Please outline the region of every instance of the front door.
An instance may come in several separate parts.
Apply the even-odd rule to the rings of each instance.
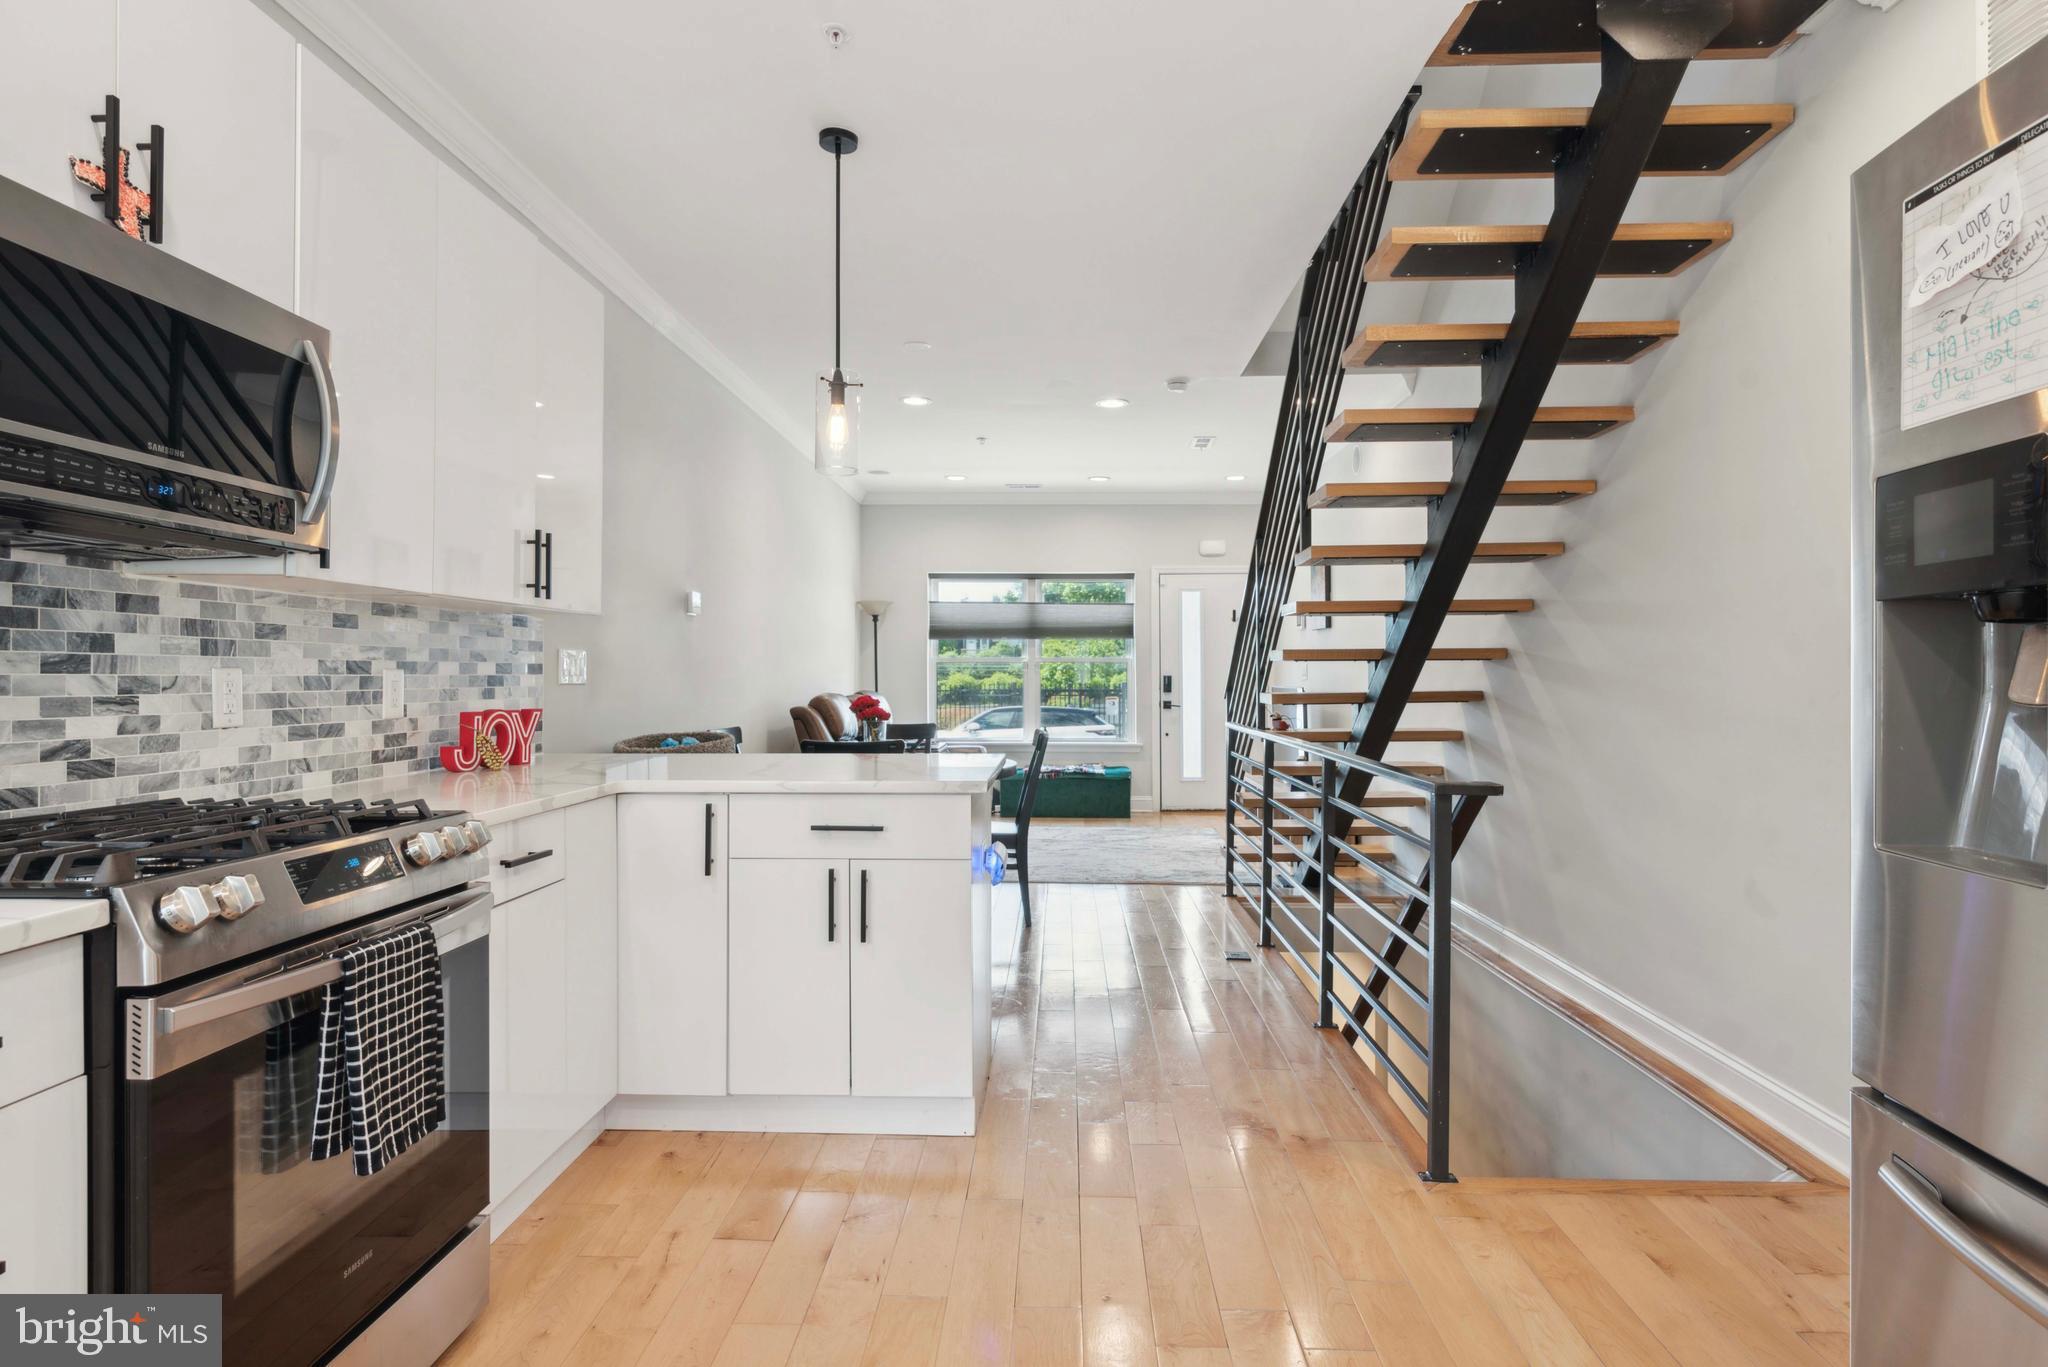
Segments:
[[[1155,602],[1158,643],[1159,703],[1158,788],[1162,810],[1223,810],[1227,746],[1225,688],[1235,634],[1235,619],[1246,589],[1244,572],[1162,572],[1157,579]]]

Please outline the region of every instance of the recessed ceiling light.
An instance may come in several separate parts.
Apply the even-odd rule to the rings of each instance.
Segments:
[[[1104,475],[1092,475],[1088,477],[1090,482],[1110,482],[1111,477]]]
[[[1247,477],[1242,474],[1232,474],[1225,476],[1226,482],[1243,482]]]
[[[1096,401],[1095,406],[1106,409],[1120,409],[1128,406],[1128,400],[1118,397],[1108,397]]]
[[[968,477],[962,474],[950,474],[945,477],[948,482],[964,482]]]
[[[553,473],[544,473],[536,472],[536,478],[543,480],[553,480],[557,478]]]
[[[540,409],[544,407],[544,401],[536,399],[533,404],[536,409]]]
[[[901,402],[907,406],[918,407],[928,406],[933,402],[929,397],[921,395],[905,395]]]

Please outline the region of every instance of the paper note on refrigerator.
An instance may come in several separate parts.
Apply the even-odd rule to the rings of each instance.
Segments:
[[[2048,137],[2048,118],[2007,139],[1908,198],[1903,205],[1901,313],[1901,427],[1908,429],[2048,386]]]

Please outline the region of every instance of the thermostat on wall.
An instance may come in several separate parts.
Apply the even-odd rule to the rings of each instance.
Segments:
[[[1206,539],[1199,542],[1198,549],[1200,554],[1205,557],[1213,558],[1225,556],[1227,550],[1226,542],[1222,539]]]

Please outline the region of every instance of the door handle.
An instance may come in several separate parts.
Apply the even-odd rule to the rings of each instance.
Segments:
[[[709,877],[713,875],[714,858],[713,851],[713,838],[715,811],[715,804],[708,801],[705,805],[704,849],[704,876]]]
[[[2035,1321],[2048,1327],[2048,1287],[1994,1246],[1946,1204],[1938,1188],[1895,1154],[1878,1169],[1879,1178],[1918,1220],[1946,1245],[1972,1272]]]
[[[886,827],[880,825],[817,824],[812,824],[809,829],[813,832],[866,833],[883,833]]]
[[[828,928],[828,942],[836,941],[836,868],[828,868],[827,922]]]
[[[868,898],[869,870],[861,869],[860,877],[859,941],[866,944],[868,937]]]

